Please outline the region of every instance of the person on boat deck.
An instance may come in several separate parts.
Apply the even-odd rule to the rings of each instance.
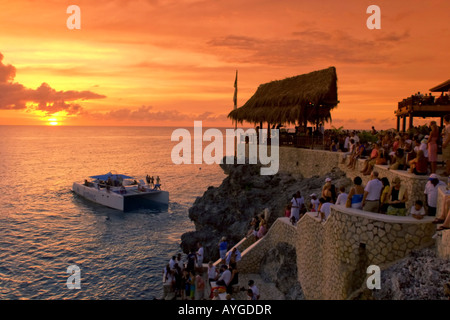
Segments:
[[[156,189],[161,189],[160,178],[158,175],[156,178],[156,183],[154,187]]]
[[[108,177],[106,184],[110,186],[114,185],[113,184],[113,182],[111,178],[112,177]]]
[[[150,179],[149,186],[150,184],[150,188],[154,188],[155,186],[155,177],[154,179],[152,175],[149,179]]]

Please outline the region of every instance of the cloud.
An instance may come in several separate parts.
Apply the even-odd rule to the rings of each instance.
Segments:
[[[10,65],[4,65],[2,61],[3,60],[3,56],[0,52],[0,84],[2,83],[6,83],[13,80],[15,76],[16,72],[16,70],[14,66]]]
[[[359,64],[397,64],[401,62],[391,53],[399,43],[410,39],[410,31],[405,31],[401,33],[395,32],[385,33],[368,38],[357,37],[343,30],[325,31],[317,29],[309,28],[304,30],[291,32],[284,37],[274,38],[250,37],[233,34],[212,39],[206,42],[207,46],[227,62],[254,63],[285,66],[302,65],[324,61],[336,63]]]
[[[227,114],[215,114],[211,112],[205,112],[200,114],[184,113],[174,110],[156,110],[151,106],[146,106],[144,105],[138,108],[121,108],[103,113],[97,112],[90,112],[86,111],[82,113],[85,118],[90,118],[99,121],[117,121],[126,122],[131,121],[136,122],[159,121],[157,122],[174,121],[208,121],[212,122],[217,121],[227,121]]]
[[[16,74],[16,68],[11,65],[2,64],[3,56],[0,52],[0,109],[9,110],[20,110],[27,109],[27,111],[31,111],[35,110],[42,111],[46,114],[52,114],[60,111],[64,111],[70,115],[79,114],[82,110],[82,106],[74,101],[79,101],[105,98],[105,96],[89,91],[77,91],[73,90],[63,91],[58,91],[50,87],[47,83],[43,82],[38,88],[34,89],[26,88],[23,84],[13,82]],[[28,103],[32,103],[32,106],[27,106]]]

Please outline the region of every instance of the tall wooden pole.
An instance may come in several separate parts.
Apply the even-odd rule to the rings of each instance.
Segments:
[[[237,89],[238,83],[237,85],[238,77],[238,72],[236,69],[236,73],[234,87],[235,88],[234,93],[233,102],[234,100],[234,110],[238,109],[237,108]],[[236,117],[235,124],[235,146],[234,157],[237,158],[237,133],[236,135],[237,127],[237,119]]]

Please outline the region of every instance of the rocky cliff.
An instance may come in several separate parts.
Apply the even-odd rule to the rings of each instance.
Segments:
[[[377,299],[402,300],[446,300],[450,298],[449,293],[445,293],[445,284],[450,285],[450,261],[442,259],[436,256],[436,251],[433,247],[417,251],[411,252],[410,256],[404,259],[387,269],[381,272],[381,289],[373,291],[373,297]]]

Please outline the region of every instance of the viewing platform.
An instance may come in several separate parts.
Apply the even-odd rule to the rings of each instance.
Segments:
[[[439,92],[442,94],[437,97],[431,95],[431,93],[425,95],[418,93],[402,100],[403,101],[398,102],[398,109],[393,112],[397,118],[397,131],[406,131],[406,119],[409,118],[409,128],[413,128],[413,117],[419,117],[423,118],[432,117],[436,117],[441,118],[440,126],[443,127],[443,118],[445,115],[450,113],[450,100],[448,94],[443,94],[450,90],[450,79],[443,83],[430,89],[430,92]],[[402,122],[402,128],[400,128],[400,122]]]

